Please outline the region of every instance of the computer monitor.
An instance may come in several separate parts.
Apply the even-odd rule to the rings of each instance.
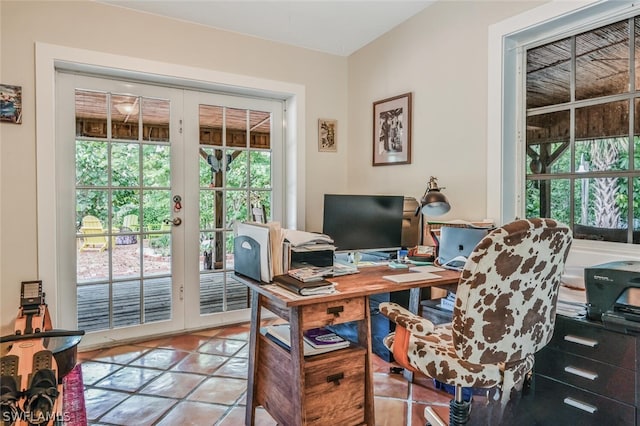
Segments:
[[[332,237],[337,252],[376,252],[395,251],[401,247],[402,237],[402,231],[404,196],[384,195],[368,195],[324,194],[323,233]]]

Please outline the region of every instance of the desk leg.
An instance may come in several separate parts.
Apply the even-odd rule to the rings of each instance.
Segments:
[[[408,308],[409,311],[417,315],[419,311],[421,292],[421,288],[410,288],[410,294]],[[403,375],[408,382],[413,382],[413,372],[404,368]]]
[[[365,363],[365,385],[364,389],[365,393],[365,425],[375,425],[374,391],[373,369],[372,356],[372,347],[371,326],[369,297],[367,296],[364,302],[365,310],[364,320],[358,322],[358,341],[360,345],[366,348]]]
[[[245,425],[250,426],[254,426],[256,402],[255,398],[257,387],[256,376],[257,378],[257,368],[256,361],[259,349],[258,346],[259,341],[258,336],[260,328],[261,318],[261,297],[258,292],[251,290],[251,324],[249,346],[248,382],[247,388]]]
[[[303,337],[303,331],[301,326],[302,322],[300,315],[300,308],[295,307],[290,310],[290,331],[292,370],[292,377],[299,380],[293,380],[292,387],[292,394],[294,399],[293,406],[292,420],[294,425],[302,425],[306,424],[304,419],[306,410],[305,379]]]

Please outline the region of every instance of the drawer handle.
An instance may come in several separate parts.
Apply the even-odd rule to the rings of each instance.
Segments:
[[[336,374],[335,374],[327,376],[327,382],[329,383],[333,382],[335,385],[339,385],[340,384],[340,380],[344,379],[344,374],[342,373],[338,373]]]
[[[570,342],[585,346],[586,346],[594,348],[598,346],[598,341],[590,339],[583,338],[578,336],[570,335],[565,335],[563,340]]]
[[[590,371],[578,368],[571,366],[566,366],[564,369],[565,372],[584,378],[588,379],[593,381],[594,380],[598,378],[598,374]]]
[[[591,405],[578,400],[574,399],[570,397],[566,397],[563,402],[567,405],[568,405],[586,412],[593,414],[597,411],[597,407]]]
[[[327,314],[332,314],[337,317],[338,315],[339,317],[340,313],[344,311],[344,307],[342,306],[334,306],[336,307],[331,307],[327,308]]]

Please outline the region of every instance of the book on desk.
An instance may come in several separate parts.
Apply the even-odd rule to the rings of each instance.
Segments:
[[[324,328],[317,329],[308,330],[303,333],[303,344],[304,356],[309,356],[321,354],[349,347],[351,342]],[[267,337],[284,348],[290,351],[290,325],[286,323],[273,325],[261,328],[261,334]]]
[[[335,284],[325,279],[322,279],[306,282],[301,281],[288,274],[281,275],[274,276],[274,283],[280,287],[284,288],[292,292],[303,296],[307,296],[323,294],[331,294],[336,292]]]

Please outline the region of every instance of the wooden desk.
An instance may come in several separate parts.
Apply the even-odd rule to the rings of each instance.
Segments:
[[[420,288],[435,286],[456,286],[460,272],[446,271],[437,273],[441,278],[431,280],[400,284],[385,280],[381,276],[408,272],[381,266],[362,268],[358,274],[337,277],[331,280],[337,283],[338,293],[312,297],[290,299],[269,290],[267,286],[238,274],[237,278],[251,289],[251,303],[252,307],[248,383],[246,407],[246,424],[254,426],[255,407],[262,405],[278,423],[284,425],[375,425],[369,295],[405,290],[411,290],[410,310],[417,313],[419,305]],[[303,354],[302,332],[308,329],[341,323],[358,320],[358,343],[348,348],[305,358]],[[260,333],[261,313],[263,307],[290,323],[291,335],[291,350],[287,351]]]

